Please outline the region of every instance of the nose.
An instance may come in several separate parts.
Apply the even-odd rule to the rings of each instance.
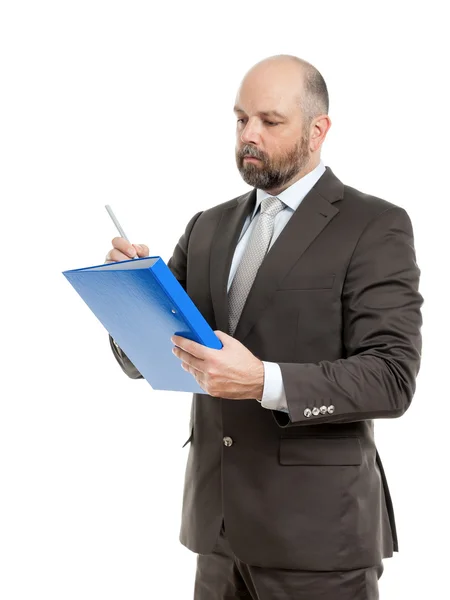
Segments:
[[[260,142],[260,134],[257,126],[249,119],[246,124],[243,128],[240,133],[240,139],[242,143],[247,144],[253,144],[258,145]]]

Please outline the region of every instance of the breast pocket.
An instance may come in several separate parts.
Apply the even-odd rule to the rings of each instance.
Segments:
[[[333,288],[335,278],[335,274],[325,275],[297,275],[295,272],[291,272],[282,280],[278,286],[277,291],[290,290],[328,290]]]

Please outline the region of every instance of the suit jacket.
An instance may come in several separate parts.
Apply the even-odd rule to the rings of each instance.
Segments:
[[[387,483],[374,438],[374,419],[400,417],[408,409],[414,394],[421,353],[422,302],[411,221],[406,211],[398,206],[345,185],[328,168],[299,206],[264,259],[249,294],[234,336],[260,359],[279,363],[290,414],[263,408],[254,398],[238,401],[194,393],[190,418],[180,542],[195,553],[206,554],[213,550],[224,518],[226,534],[237,558],[255,566],[305,570],[347,570],[375,565],[398,549],[394,512]],[[232,258],[245,218],[255,207],[256,190],[194,215],[175,248],[168,265],[213,329],[227,331],[227,280]],[[126,356],[111,343],[112,349],[123,370],[133,379],[141,376]]]

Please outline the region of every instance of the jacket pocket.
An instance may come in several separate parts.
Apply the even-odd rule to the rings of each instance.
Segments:
[[[362,462],[362,453],[360,441],[358,437],[339,437],[335,436],[319,437],[306,436],[304,437],[284,437],[279,439],[279,462],[283,465],[331,466],[360,465]]]

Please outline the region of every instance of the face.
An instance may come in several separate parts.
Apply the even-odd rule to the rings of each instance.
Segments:
[[[303,172],[307,171],[310,160],[309,137],[309,128],[305,126],[300,107],[296,99],[298,95],[298,83],[292,84],[298,81],[298,72],[295,80],[292,73],[285,73],[272,69],[249,74],[244,80],[236,98],[235,112],[237,121],[236,126],[236,161],[238,169],[245,182],[251,186],[277,194],[302,176]]]

